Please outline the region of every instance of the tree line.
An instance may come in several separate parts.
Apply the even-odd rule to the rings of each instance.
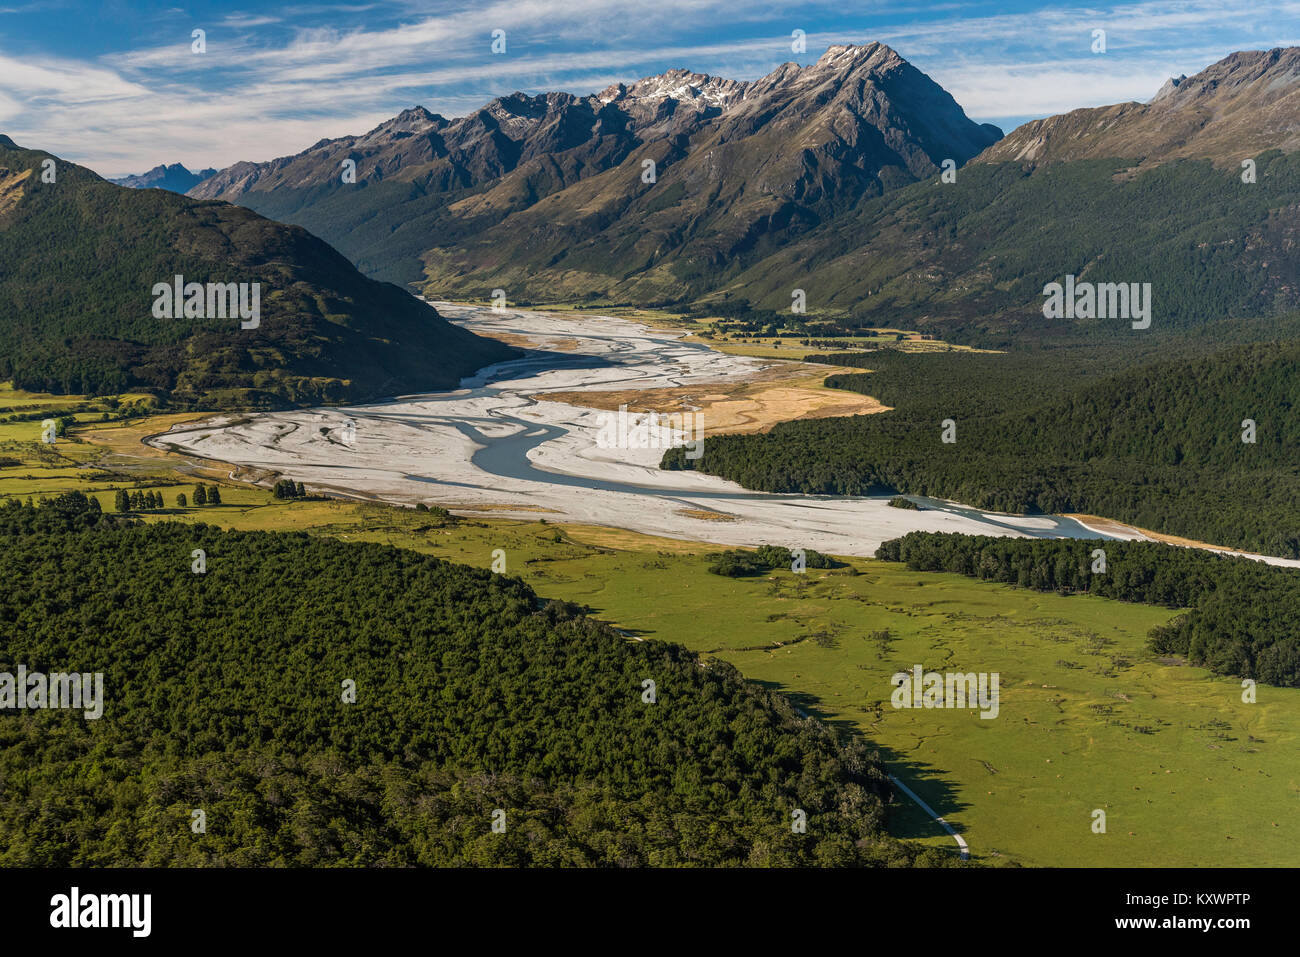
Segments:
[[[116,493],[114,500],[115,511],[121,513],[165,508],[163,493],[151,490],[139,491],[130,491],[120,488]],[[195,505],[222,505],[219,488],[214,485],[199,484],[195,487],[193,501]],[[188,500],[183,492],[177,494],[175,501],[176,506],[182,508],[188,507]],[[95,508],[99,507],[97,501],[91,499],[95,504]]]
[[[726,577],[745,577],[763,574],[778,569],[795,570],[799,563],[793,551],[781,546],[764,545],[755,550],[737,549],[724,551],[713,558],[708,567],[709,572]],[[798,556],[803,568],[825,569],[842,567],[843,563],[812,549],[801,549]]]
[[[1300,577],[1296,571],[1241,557],[1215,555],[1201,550],[1150,542],[1060,539],[1017,539],[947,533],[914,532],[883,543],[876,553],[881,560],[902,562],[917,571],[944,571],[1046,592],[1078,593],[1187,610],[1166,625],[1153,629],[1148,640],[1154,653],[1180,655],[1219,674],[1252,678],[1271,685],[1300,687]],[[1096,550],[1104,551],[1104,565],[1099,565]]]

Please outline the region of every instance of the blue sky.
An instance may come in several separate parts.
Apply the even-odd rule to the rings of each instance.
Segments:
[[[1005,2],[798,2],[791,0],[467,0],[194,4],[0,0],[0,130],[21,144],[42,148],[110,175],[139,172],[163,162],[222,167],[241,159],[259,161],[300,151],[322,138],[364,131],[415,103],[449,116],[463,114],[506,92],[560,90],[581,94],[676,67],[742,79],[755,79],[785,61],[814,62],[830,43],[884,41],[950,91],[973,119],[1009,129],[1028,119],[1081,107],[1151,97],[1168,76],[1196,72],[1235,50],[1300,45],[1300,0],[1259,3],[1230,0],[1157,0],[1112,4]],[[506,54],[491,53],[491,33],[506,30]],[[1106,30],[1106,53],[1091,52],[1093,29]],[[206,31],[206,53],[192,53],[191,32]],[[805,32],[807,53],[791,52],[791,33]]]

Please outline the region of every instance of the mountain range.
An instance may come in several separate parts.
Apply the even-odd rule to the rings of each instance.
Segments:
[[[1290,153],[1300,147],[1300,48],[1280,48],[1267,51],[1236,52],[1192,77],[1170,78],[1149,103],[1126,103],[1075,111],[1024,124],[979,156],[980,162],[1023,161],[1040,163],[1090,158],[1128,157],[1149,165],[1179,158],[1206,158],[1222,166],[1239,166],[1240,160],[1276,148]]]
[[[263,164],[238,163],[201,184],[190,195],[241,203],[277,219],[298,223],[326,238],[371,275],[455,292],[484,292],[498,286],[537,297],[568,298],[613,294],[640,299],[662,298],[684,278],[723,276],[871,197],[937,174],[945,159],[961,165],[1000,137],[1000,130],[971,122],[949,94],[885,45],[833,46],[810,67],[786,63],[758,81],[740,82],[678,70],[583,97],[562,93],[501,97],[467,116],[451,121],[416,107],[360,137],[321,141],[302,153]],[[345,183],[339,170],[347,160],[356,164],[356,184]]]
[[[185,193],[216,173],[217,169],[208,169],[192,172],[181,164],[158,165],[144,174],[111,179],[114,184],[131,188],[160,188],[179,193]]]
[[[1300,287],[1286,253],[1300,222],[1300,171],[1290,155],[1300,134],[1299,49],[1239,52],[1190,77],[1172,78],[1151,101],[1080,110],[1023,125],[1009,135],[971,121],[949,94],[885,45],[833,46],[812,66],[784,65],[757,81],[741,82],[677,70],[588,96],[512,94],[454,121],[415,107],[361,136],[322,141],[295,156],[225,169],[190,191],[195,198],[224,199],[306,228],[331,242],[368,274],[442,297],[482,297],[499,287],[517,301],[749,306],[789,311],[793,289],[805,289],[810,312],[870,325],[905,323],[976,344],[1005,345],[1028,336],[1097,332],[1096,320],[1047,321],[1041,315],[1043,285],[1071,274],[1082,280],[1153,283],[1157,328],[1200,324],[1225,315],[1275,314],[1300,308]],[[1254,182],[1242,182],[1240,163],[1255,159]],[[343,182],[345,162],[355,163],[355,183]]]

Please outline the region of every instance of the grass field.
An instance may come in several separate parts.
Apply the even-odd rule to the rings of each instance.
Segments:
[[[1059,597],[869,560],[852,560],[852,570],[780,572],[759,579],[728,579],[706,572],[710,548],[612,529],[502,520],[441,520],[429,513],[369,504],[322,501],[278,502],[264,489],[222,481],[222,505],[144,512],[144,520],[202,521],[240,529],[292,529],[417,549],[450,560],[490,568],[497,548],[505,552],[507,574],[520,576],[544,596],[579,602],[633,638],[671,640],[734,663],[748,678],[767,683],[843,733],[862,733],[877,745],[890,769],[963,833],[976,859],[1037,865],[1300,865],[1300,689],[1258,688],[1258,703],[1243,704],[1239,683],[1147,652],[1145,633],[1173,612],[1084,596]],[[161,487],[170,506],[177,491],[193,492],[192,463],[132,449],[139,436],[163,428],[171,416],[126,424],[86,425],[50,448],[39,448],[39,422],[0,423],[0,453],[22,462],[0,470],[0,495],[40,496],[73,487],[93,493],[111,511],[115,487]],[[1001,680],[1000,715],[984,721],[974,711],[896,710],[890,704],[890,676],[918,664],[935,671],[998,672]],[[953,840],[903,798],[890,825],[897,835],[953,849]],[[1106,812],[1107,833],[1093,834],[1093,811]],[[222,468],[196,472],[207,483],[222,476]],[[94,431],[101,446],[76,439]]]
[[[686,336],[688,341],[704,342],[719,352],[768,359],[800,359],[821,354],[867,351],[884,348],[913,353],[959,352],[986,352],[971,347],[950,344],[935,340],[921,339],[917,334],[907,334],[900,340],[894,331],[872,330],[873,334],[846,339],[842,337],[778,337],[719,331],[710,338],[694,334]],[[847,349],[845,342],[851,343]]]

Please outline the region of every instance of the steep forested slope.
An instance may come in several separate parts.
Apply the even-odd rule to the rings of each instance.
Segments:
[[[1300,307],[1297,262],[1291,251],[1300,227],[1300,154],[1259,154],[1254,183],[1242,183],[1240,169],[1223,169],[1206,160],[1183,159],[1133,173],[1131,159],[1091,159],[1045,165],[972,162],[958,172],[955,183],[944,184],[936,177],[869,200],[726,280],[707,300],[725,294],[765,307],[789,310],[792,287],[806,289],[809,309],[853,317],[862,325],[919,327],[953,341],[1008,349],[1036,340],[1130,332],[1132,339],[1242,316],[1276,315]],[[1048,319],[1043,316],[1044,286],[1068,275],[1089,283],[1151,283],[1151,327],[1144,333],[1133,331],[1127,319]]]
[[[352,401],[406,392],[455,387],[461,377],[512,354],[505,346],[458,329],[399,288],[365,278],[332,248],[302,229],[271,222],[250,211],[224,203],[198,201],[160,190],[135,190],[109,184],[90,171],[0,138],[0,379],[12,378],[19,387],[56,392],[115,392],[137,388],[157,390],[178,401],[211,407]],[[260,283],[260,325],[244,330],[239,317],[155,318],[154,284],[171,283],[178,274],[193,283]]]

